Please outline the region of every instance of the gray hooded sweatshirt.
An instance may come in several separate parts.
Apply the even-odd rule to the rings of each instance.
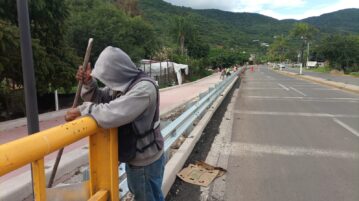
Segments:
[[[91,115],[102,128],[115,128],[129,123],[134,122],[139,132],[143,133],[150,130],[156,109],[157,103],[156,87],[150,81],[141,81],[135,85],[128,91],[127,90],[131,83],[136,77],[139,71],[128,55],[120,49],[109,46],[103,50],[99,57],[91,74],[92,77],[101,81],[107,87],[99,88],[95,79],[87,85],[83,85],[81,96],[85,102],[79,107],[82,116],[89,114],[89,109],[91,104]],[[146,149],[144,153],[137,152],[135,158],[129,162],[132,166],[146,166],[159,159],[164,150],[158,150],[157,146],[154,145]],[[142,139],[138,140],[137,145],[138,148],[144,147],[153,141],[153,135],[149,135]],[[155,128],[159,123],[159,119],[155,122]]]

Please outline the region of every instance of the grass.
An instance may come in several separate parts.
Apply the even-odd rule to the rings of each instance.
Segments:
[[[325,73],[329,73],[331,70],[329,66],[323,66],[325,67],[320,67],[307,69],[305,70],[315,72]]]
[[[358,77],[359,79],[359,72],[352,72],[348,74],[355,77]]]
[[[323,73],[329,73],[332,69],[328,66],[323,66],[325,67],[320,67],[316,68],[306,69],[306,71],[318,72]],[[354,77],[359,77],[359,72],[352,72],[348,73],[344,73],[350,75]]]
[[[208,76],[212,74],[212,72],[205,70],[207,71],[204,71],[199,74],[193,74],[186,79],[191,82],[192,82],[202,78]]]

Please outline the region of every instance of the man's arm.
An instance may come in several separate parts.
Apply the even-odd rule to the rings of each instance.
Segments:
[[[89,83],[83,85],[81,92],[81,97],[84,101],[96,103],[106,103],[111,101],[112,99],[112,97],[110,93],[110,89],[108,87],[100,88],[98,86],[96,80],[92,79]]]
[[[79,82],[80,80],[83,82],[83,86],[81,92],[81,98],[85,101],[93,102],[97,103],[108,102],[111,100],[110,90],[107,88],[99,89],[96,81],[91,75],[91,67],[89,63],[88,65],[85,72],[84,71],[82,67],[83,66],[80,66],[76,74],[76,78]]]
[[[118,127],[124,125],[133,121],[145,111],[149,107],[151,94],[156,92],[156,88],[150,83],[144,81],[137,84],[127,93],[123,95],[108,103],[93,104],[89,103],[85,103],[78,108],[82,115],[90,114],[97,122],[101,127],[105,128],[109,128]]]

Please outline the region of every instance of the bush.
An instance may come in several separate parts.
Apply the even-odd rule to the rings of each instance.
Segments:
[[[359,77],[359,72],[351,72],[350,75],[357,77]]]

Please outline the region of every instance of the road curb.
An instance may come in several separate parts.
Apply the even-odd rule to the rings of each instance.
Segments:
[[[233,127],[235,107],[240,96],[240,92],[243,85],[241,83],[238,88],[235,89],[227,107],[221,123],[219,126],[219,130],[212,143],[211,148],[205,160],[206,163],[214,166],[223,168],[228,170],[228,162],[231,152],[232,131]],[[226,200],[225,196],[226,180],[227,175],[225,174],[219,179],[215,179],[211,185],[207,187],[200,187],[201,194],[200,199],[204,201],[211,200]]]
[[[358,93],[359,95],[359,86],[354,85],[350,84],[346,84],[344,83],[331,81],[316,77],[307,75],[300,75],[296,73],[289,72],[283,71],[275,71],[275,72],[285,75],[298,78],[315,82],[321,84],[333,87],[351,92]]]
[[[238,76],[232,82],[219,97],[208,110],[193,130],[180,147],[167,163],[165,169],[162,186],[163,195],[167,195],[173,184],[177,176],[176,174],[181,170],[185,162],[191,153],[195,145],[201,136],[203,131],[217,109],[221,104],[224,99],[228,93],[232,88],[238,79]]]

